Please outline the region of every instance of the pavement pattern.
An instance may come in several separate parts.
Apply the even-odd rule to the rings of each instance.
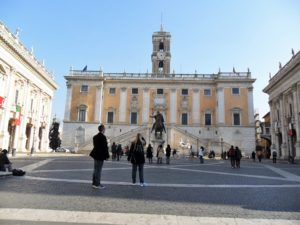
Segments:
[[[13,159],[14,165],[26,171],[26,175],[22,177],[4,177],[0,175],[0,224],[246,224],[300,224],[300,164],[289,164],[282,162],[273,165],[269,160],[261,163],[243,160],[240,169],[231,169],[229,160],[205,160],[205,164],[200,164],[198,159],[190,159],[186,158],[172,159],[170,165],[162,164],[145,164],[145,174],[146,188],[131,184],[131,165],[124,158],[120,161],[105,161],[102,175],[102,183],[107,187],[102,190],[96,190],[91,188],[91,178],[93,163],[88,156],[73,156],[55,157],[51,155],[47,157],[23,157]]]

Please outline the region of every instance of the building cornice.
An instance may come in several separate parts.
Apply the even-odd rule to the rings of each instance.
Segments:
[[[269,84],[263,89],[263,92],[267,93],[277,84],[281,82],[281,80],[286,79],[286,75],[290,73],[296,66],[300,65],[300,51],[298,51],[297,54],[293,55],[293,56],[278,72],[269,80]]]
[[[9,49],[12,51],[17,55],[28,65],[47,81],[54,89],[57,89],[58,87],[51,73],[47,71],[43,64],[39,62],[29,50],[25,47],[24,46],[16,36],[10,32],[8,28],[0,21],[0,41],[4,43],[7,47]]]
[[[223,72],[216,74],[176,74],[174,73],[166,75],[162,74],[142,73],[105,73],[101,74],[103,71],[88,71],[74,70],[70,70],[69,75],[65,76],[65,80],[99,80],[115,82],[135,82],[139,83],[140,82],[155,83],[159,82],[164,83],[172,82],[198,83],[208,83],[212,84],[219,83],[239,83],[243,82],[248,83],[254,83],[256,79],[251,78],[251,73],[247,72]]]

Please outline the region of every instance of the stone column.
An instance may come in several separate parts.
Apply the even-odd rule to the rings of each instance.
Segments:
[[[2,107],[4,107],[0,109],[0,147],[2,147],[2,144],[4,135],[3,128],[4,124],[5,112],[7,110],[7,106],[5,109],[5,105],[7,105],[7,99],[8,98],[4,99],[4,103]],[[0,96],[4,98],[6,97],[6,88],[4,87],[9,87],[7,75],[5,74],[1,74],[1,79],[0,92]]]
[[[39,129],[41,125],[42,108],[43,93],[44,92],[40,89],[38,93],[38,97],[37,95],[38,100],[37,111],[36,122],[35,127],[36,125],[35,140],[35,148],[40,151],[42,150],[40,149],[39,148],[39,141],[41,141],[39,137]]]
[[[53,100],[53,96],[49,96],[48,100],[47,101],[47,108],[48,110],[47,115],[48,113],[47,120],[44,122],[46,122],[45,127],[46,136],[44,145],[46,149],[45,149],[46,151],[49,150],[49,140],[48,135],[50,130],[51,124],[52,126],[51,116]],[[61,123],[60,126],[62,125]]]
[[[30,94],[31,90],[31,82],[28,80],[25,87],[24,99],[24,103],[23,107],[21,111],[22,116],[20,128],[20,144],[18,148],[18,151],[27,151],[25,150],[26,138],[26,128],[27,124],[28,112],[30,108],[31,98]]]
[[[5,108],[3,114],[2,120],[3,120],[2,126],[0,129],[0,141],[2,138],[2,143],[0,143],[0,146],[4,149],[8,149],[9,142],[8,123],[10,119],[10,113],[13,101],[15,100],[13,99],[15,88],[11,88],[14,87],[15,78],[14,75],[17,72],[13,69],[12,68],[8,77],[6,89],[5,91],[6,95],[5,104],[4,102]]]
[[[218,87],[217,90],[218,107],[218,119],[217,123],[220,124],[224,124],[225,122],[224,117],[225,112],[224,107],[225,109],[224,103],[225,105],[224,100],[224,88],[222,87]]]
[[[70,121],[70,113],[71,109],[72,95],[72,86],[68,81],[67,83],[67,91],[66,102],[65,107],[64,120],[66,121]]]
[[[149,113],[150,107],[149,109],[150,103],[150,93],[149,88],[144,88],[143,93],[143,104],[142,113],[143,111],[142,119],[142,123],[144,124],[148,124],[150,116]]]
[[[249,125],[254,125],[254,112],[253,97],[253,87],[249,87],[248,90],[248,117]]]
[[[102,123],[102,115],[103,109],[104,95],[103,96],[104,86],[103,82],[102,80],[100,86],[102,87],[100,93],[100,105],[99,103],[100,114],[99,112],[100,123]],[[100,73],[102,77],[103,75],[103,73],[101,69]]]
[[[297,97],[297,85],[296,83],[293,89],[293,100],[294,110],[293,108],[294,113],[295,125],[294,129],[296,130],[297,139],[296,146],[295,144],[296,150],[295,159],[300,159],[300,129],[299,118],[299,114],[298,116],[299,111],[298,107],[300,103]]]
[[[102,92],[102,87],[103,86],[100,85],[96,86],[96,102],[94,108],[95,106],[94,111],[94,121],[99,123],[101,120],[100,114],[101,108],[100,109],[101,104]]]
[[[119,113],[119,122],[121,123],[125,123],[126,121],[126,115],[127,99],[127,89],[126,87],[122,87],[120,92],[120,96]]]
[[[193,89],[192,106],[192,124],[196,125],[200,125],[200,102],[199,89]]]
[[[170,124],[176,124],[177,112],[177,91],[174,87],[172,90],[171,88],[170,99]]]
[[[280,110],[280,121],[281,127],[282,139],[282,143],[281,150],[282,154],[281,158],[286,159],[288,159],[288,155],[287,140],[287,133],[285,125],[285,116],[283,100],[283,95],[281,94],[280,98],[279,96]]]
[[[270,113],[271,129],[271,143],[272,141],[271,148],[271,152],[273,151],[277,151],[279,157],[279,152],[277,148],[276,150],[276,134],[275,129],[276,113],[276,108],[274,102],[275,101],[270,101],[269,103],[270,109]]]

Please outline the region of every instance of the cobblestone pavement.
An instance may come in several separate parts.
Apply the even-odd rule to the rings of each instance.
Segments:
[[[96,190],[91,188],[91,179],[93,162],[88,156],[75,156],[71,155],[60,157],[19,157],[11,159],[15,167],[24,169],[27,173],[24,177],[5,176],[0,178],[0,224],[33,224],[161,224],[287,224],[300,224],[300,165],[281,162],[273,165],[270,160],[265,160],[261,163],[243,160],[240,169],[231,169],[229,160],[205,160],[205,164],[200,164],[198,160],[185,158],[171,160],[171,164],[145,164],[145,180],[148,186],[142,187],[131,184],[131,165],[124,158],[120,161],[105,161],[102,175],[102,183],[107,187],[102,190]]]

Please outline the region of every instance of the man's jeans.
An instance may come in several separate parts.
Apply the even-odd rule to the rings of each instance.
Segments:
[[[136,178],[137,166],[139,169],[139,175],[140,183],[144,183],[143,169],[144,165],[145,164],[132,164],[132,182],[134,183],[136,182]]]
[[[93,179],[93,185],[98,186],[100,185],[101,177],[101,173],[103,165],[103,162],[105,161],[101,160],[102,161],[98,160],[94,160],[94,164]]]

